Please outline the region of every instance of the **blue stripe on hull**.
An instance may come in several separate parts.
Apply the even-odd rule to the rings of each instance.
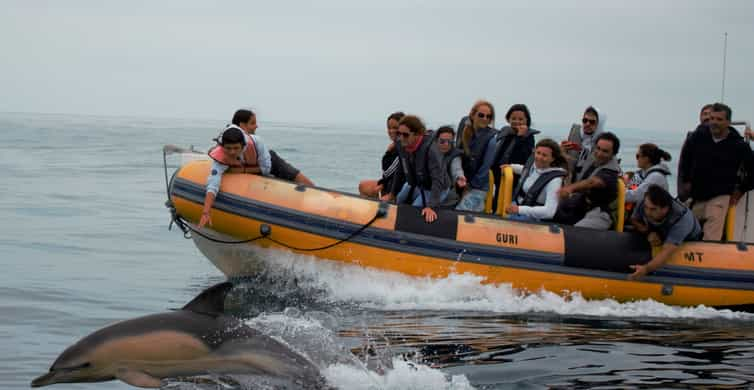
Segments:
[[[410,233],[369,227],[349,241],[357,243],[389,250],[427,256],[452,261],[459,261],[496,266],[518,268],[555,273],[621,280],[626,280],[626,274],[588,269],[562,266],[563,258],[561,254],[506,248],[498,248]],[[220,210],[265,223],[277,225],[335,239],[344,239],[362,226],[340,220],[315,215],[221,192],[216,198],[214,207]],[[754,290],[754,271],[715,270],[677,266],[666,266],[655,272],[653,276],[645,278],[645,282],[710,288]],[[205,187],[176,177],[171,186],[171,194],[198,204],[204,203]],[[258,232],[253,232],[249,237],[255,236]]]

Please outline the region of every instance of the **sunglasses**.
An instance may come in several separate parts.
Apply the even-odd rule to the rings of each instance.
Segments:
[[[593,124],[597,124],[597,120],[596,119],[582,118],[582,123],[585,124],[589,124],[587,123]]]
[[[483,119],[493,119],[493,115],[491,114],[486,114],[479,112],[477,112],[476,115],[478,118]]]
[[[636,159],[640,159],[638,158],[642,157],[642,155],[638,153],[636,155]]]
[[[396,133],[400,136],[400,137],[407,138],[412,134],[409,132],[400,132],[400,131]]]
[[[453,144],[454,142],[453,140],[445,139],[440,138],[439,140],[438,138],[438,143],[441,144]]]

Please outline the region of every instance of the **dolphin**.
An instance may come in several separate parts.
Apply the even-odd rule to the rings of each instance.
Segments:
[[[32,381],[30,387],[39,387],[59,383],[96,382],[118,379],[133,386],[151,388],[161,387],[161,379],[211,374],[242,374],[289,380],[304,388],[324,388],[325,383],[318,370],[310,361],[279,342],[245,325],[239,320],[223,314],[225,297],[233,285],[227,281],[208,288],[179,310],[145,316],[116,323],[96,331],[66,349],[55,361],[48,372]]]

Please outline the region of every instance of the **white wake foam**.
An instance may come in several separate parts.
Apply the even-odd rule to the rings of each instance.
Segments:
[[[366,307],[382,310],[440,310],[463,311],[487,311],[505,313],[549,312],[564,315],[585,315],[592,316],[678,318],[711,318],[745,320],[754,320],[754,314],[715,309],[703,306],[691,307],[672,306],[649,300],[620,303],[612,299],[598,300],[585,300],[578,292],[565,297],[546,291],[533,294],[522,294],[507,284],[482,284],[483,277],[469,274],[454,274],[442,279],[412,277],[399,273],[374,269],[302,255],[271,250],[269,255],[274,256],[278,269],[270,272],[281,272],[297,277],[299,286],[324,290],[331,301],[354,302]]]
[[[377,389],[381,390],[404,389],[450,390],[475,389],[464,375],[458,375],[449,377],[439,370],[424,365],[412,363],[398,358],[393,358],[393,368],[389,370],[383,375],[361,369],[350,365],[338,364],[333,365],[324,370],[323,374],[330,384],[342,389]]]

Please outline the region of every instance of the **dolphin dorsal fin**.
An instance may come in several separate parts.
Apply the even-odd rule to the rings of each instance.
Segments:
[[[224,310],[224,301],[227,294],[232,288],[233,284],[229,282],[222,282],[206,289],[183,307],[182,310],[186,310],[205,315],[216,316],[223,314]]]

